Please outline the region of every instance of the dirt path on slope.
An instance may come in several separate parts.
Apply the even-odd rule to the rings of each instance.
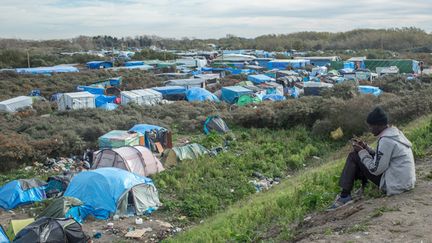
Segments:
[[[294,239],[295,242],[432,242],[432,158],[427,158],[416,162],[417,183],[415,190],[398,195],[387,197],[376,198],[365,200],[361,200],[338,210],[331,212],[321,212],[310,215],[300,224],[296,228],[297,233]]]

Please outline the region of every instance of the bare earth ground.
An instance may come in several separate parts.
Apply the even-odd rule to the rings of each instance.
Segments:
[[[360,200],[352,204],[333,212],[320,212],[306,217],[304,221],[297,226],[296,231],[297,233],[294,241],[299,242],[426,242],[432,242],[432,158],[427,158],[416,162],[417,181],[416,188],[409,192],[389,197],[376,198],[365,200]]]
[[[134,242],[138,240],[141,242],[157,242],[169,235],[174,234],[180,229],[158,218],[165,218],[165,215],[158,215],[156,211],[153,216],[147,217],[142,216],[143,224],[137,225],[135,222],[135,217],[126,218],[117,220],[97,220],[87,219],[83,225],[82,225],[84,232],[92,238],[93,242]],[[6,228],[9,226],[10,219],[22,219],[31,218],[32,213],[31,206],[19,207],[13,211],[6,211],[0,210],[0,224]],[[149,227],[152,231],[147,232],[139,239],[128,239],[124,237],[129,230],[140,229],[144,229]],[[114,224],[113,229],[108,229],[107,224],[111,222]],[[93,237],[91,237],[97,233],[101,233],[101,237],[97,239]]]

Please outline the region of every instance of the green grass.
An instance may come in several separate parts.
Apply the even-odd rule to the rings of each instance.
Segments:
[[[295,177],[285,180],[279,185],[267,192],[247,197],[234,204],[223,212],[211,217],[201,224],[194,227],[187,231],[167,240],[171,242],[209,242],[273,240],[275,241],[290,240],[294,233],[290,226],[294,222],[303,218],[308,212],[324,209],[334,198],[339,189],[337,183],[345,159],[330,161],[322,165],[300,173]],[[432,145],[430,137],[431,116],[414,121],[407,125],[405,130],[406,134],[416,147],[416,157],[422,156],[424,151]],[[278,232],[283,232],[273,235],[268,235],[270,228],[279,228]],[[365,230],[367,226],[360,225],[357,230]]]

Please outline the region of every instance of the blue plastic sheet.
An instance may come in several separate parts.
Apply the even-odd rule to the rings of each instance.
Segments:
[[[379,96],[382,92],[382,90],[381,90],[377,87],[365,85],[361,85],[357,88],[359,88],[359,92],[363,94],[371,94],[375,96]]]
[[[19,180],[15,180],[6,184],[0,188],[0,207],[6,210],[10,210],[15,208],[21,205],[29,204],[34,202],[38,202],[46,199],[45,190],[46,186],[32,188],[25,190],[22,189]]]
[[[270,77],[266,75],[262,74],[257,74],[259,75],[250,75],[248,76],[248,80],[254,83],[255,84],[259,84],[272,81],[273,79]]]
[[[268,95],[264,95],[262,99],[263,101],[267,100],[272,101],[282,101],[286,99],[283,95],[275,94],[266,94]]]
[[[85,171],[80,173],[73,178],[64,194],[66,196],[76,198],[83,202],[83,206],[76,207],[68,211],[67,215],[72,217],[81,222],[89,215],[96,216],[101,219],[108,219],[110,213],[115,213],[121,196],[133,187],[137,185],[144,184],[153,185],[152,180],[146,177],[140,176],[122,169],[112,168],[102,168],[90,171]]]
[[[26,68],[18,68],[14,70],[18,73],[29,74],[43,74],[60,73],[75,72],[79,72],[78,68],[70,66],[54,66],[50,67],[46,67]]]
[[[103,95],[105,93],[105,89],[100,87],[84,86],[80,86],[82,85],[78,86],[77,86],[76,90],[79,91],[86,91],[92,94],[99,95]]]
[[[98,107],[99,108],[105,110],[110,111],[114,110],[118,108],[118,105],[114,103],[107,103]]]
[[[163,87],[157,87],[151,88],[154,90],[159,92],[163,95],[170,95],[181,94],[185,94],[186,90],[186,88],[181,86],[167,86]]]
[[[189,102],[202,101],[200,102],[207,101],[216,102],[220,102],[220,100],[213,94],[207,90],[202,88],[191,88],[187,90],[186,94],[186,98]]]
[[[10,242],[9,239],[4,231],[2,227],[0,227],[0,243],[8,243]]]
[[[116,96],[108,96],[104,95],[100,95],[95,98],[95,103],[96,107],[99,107],[104,105],[108,103],[114,103],[114,101],[116,98]]]

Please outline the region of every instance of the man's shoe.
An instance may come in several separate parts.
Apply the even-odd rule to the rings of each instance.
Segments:
[[[351,195],[349,195],[345,197],[340,197],[338,194],[334,202],[326,211],[333,211],[337,209],[341,208],[347,205],[352,203],[353,201]]]

